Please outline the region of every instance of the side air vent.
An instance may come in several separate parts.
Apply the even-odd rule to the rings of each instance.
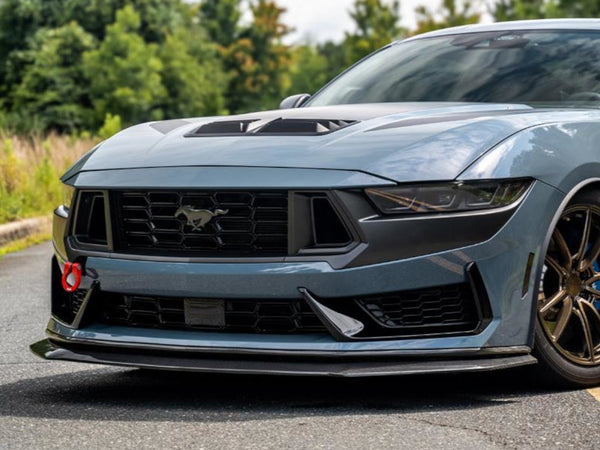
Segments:
[[[106,206],[104,193],[97,191],[84,191],[79,194],[77,206],[76,218],[73,229],[73,234],[78,243],[107,247],[108,243],[108,238],[106,222]]]
[[[349,244],[352,239],[349,233],[327,197],[312,197],[311,202],[314,231],[314,243],[316,247],[330,247],[343,246]]]
[[[294,192],[291,198],[291,207],[293,218],[306,218],[310,220],[294,220],[289,222],[290,236],[290,255],[323,254],[333,254],[345,252],[357,242],[358,238],[352,234],[352,230],[345,221],[344,216],[338,207],[334,196],[323,192]]]
[[[196,137],[254,135],[321,135],[330,133],[342,129],[357,122],[351,120],[305,119],[288,119],[280,118],[269,121],[256,120],[221,121],[213,122],[204,125],[192,132],[186,135],[186,137]]]

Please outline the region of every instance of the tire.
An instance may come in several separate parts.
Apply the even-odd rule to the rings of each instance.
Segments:
[[[534,353],[540,362],[538,373],[543,379],[555,386],[568,387],[588,387],[600,384],[600,190],[589,190],[577,194],[564,210],[555,228],[546,254],[536,303]]]

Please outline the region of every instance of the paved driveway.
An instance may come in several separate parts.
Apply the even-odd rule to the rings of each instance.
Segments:
[[[44,244],[0,259],[0,309],[4,318],[0,330],[0,448],[207,448],[361,448],[459,449],[482,448],[600,448],[600,391],[549,391],[540,388],[521,371],[509,371],[492,374],[373,379],[324,379],[202,375],[153,372],[70,363],[44,362],[28,353],[27,345],[42,338],[48,312],[48,288],[50,245]]]

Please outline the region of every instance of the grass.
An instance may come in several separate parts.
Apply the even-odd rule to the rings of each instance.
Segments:
[[[96,141],[88,137],[75,137],[50,134],[44,137],[36,136],[20,136],[12,135],[0,131],[0,224],[25,218],[50,214],[54,207],[62,202],[63,190],[59,178],[74,161],[95,145]]]
[[[51,239],[51,235],[48,233],[42,233],[40,234],[35,234],[19,240],[14,241],[7,245],[0,247],[0,259],[5,255],[9,253],[16,252],[22,250],[31,246],[37,244],[47,241]]]

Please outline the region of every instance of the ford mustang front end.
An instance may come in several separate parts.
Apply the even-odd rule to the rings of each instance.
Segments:
[[[600,382],[600,274],[600,207],[596,203],[600,173],[600,113],[592,106],[600,97],[596,81],[584,74],[579,81],[568,72],[574,61],[599,48],[600,21],[553,21],[490,25],[438,32],[390,45],[356,65],[308,101],[305,95],[288,101],[294,108],[235,116],[153,122],[126,129],[89,152],[62,177],[68,192],[64,205],[55,210],[51,316],[47,339],[31,346],[35,353],[46,358],[154,368],[218,372],[358,376],[488,370],[545,362],[553,373],[572,383],[589,384]]]

